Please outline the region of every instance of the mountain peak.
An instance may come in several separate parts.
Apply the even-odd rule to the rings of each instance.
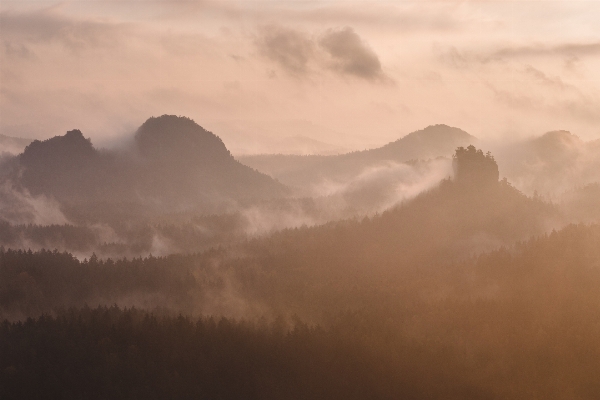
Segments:
[[[554,131],[550,131],[539,137],[534,139],[530,142],[537,155],[537,156],[548,159],[552,159],[575,156],[582,150],[584,143],[579,137],[565,130],[558,130]]]
[[[62,162],[78,160],[94,156],[96,152],[90,140],[85,138],[80,130],[74,129],[61,136],[56,136],[43,141],[35,140],[26,146],[20,158],[25,162],[41,163],[53,160],[63,160]]]
[[[85,139],[82,133],[79,129],[73,129],[75,130],[67,131],[67,132],[64,136],[65,139],[72,140],[76,140]]]
[[[442,124],[431,125],[423,129],[409,133],[409,134],[374,151],[385,154],[393,159],[397,159],[405,161],[411,159],[421,159],[434,158],[440,156],[451,156],[456,148],[460,146],[467,146],[477,142],[477,138],[462,130],[461,129]]]
[[[536,139],[539,142],[556,142],[565,145],[579,144],[582,143],[581,139],[576,135],[568,131],[564,130],[557,130],[551,131],[546,133],[540,137]]]
[[[219,137],[206,130],[191,119],[186,117],[171,115],[163,115],[159,117],[151,117],[140,126],[135,135],[135,142],[142,155],[149,158],[176,161],[180,159],[196,158],[204,160],[215,160],[221,158],[231,158],[231,155]]]
[[[423,129],[410,133],[403,138],[425,137],[428,138],[443,138],[466,139],[475,139],[475,137],[466,132],[459,128],[453,127],[443,124],[436,124],[434,125],[430,125]]]

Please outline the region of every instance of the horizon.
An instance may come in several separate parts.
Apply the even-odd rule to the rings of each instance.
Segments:
[[[244,158],[255,156],[278,155],[301,156],[311,155],[324,156],[335,156],[378,149],[399,141],[412,134],[419,133],[433,127],[440,126],[459,130],[468,134],[482,147],[489,149],[504,151],[511,146],[520,145],[558,133],[566,133],[578,139],[584,144],[591,144],[600,141],[600,137],[589,140],[585,140],[575,133],[564,129],[558,129],[545,132],[541,134],[507,141],[483,140],[457,126],[451,126],[443,123],[431,124],[400,136],[387,142],[374,143],[369,147],[350,149],[339,146],[335,146],[307,136],[299,135],[285,138],[279,142],[280,146],[271,151],[257,152],[248,151],[234,152],[218,133],[210,131],[193,119],[182,115],[172,115],[164,114],[150,117],[145,121],[162,116],[173,116],[191,119],[194,123],[222,140],[226,147],[234,157],[240,157]],[[96,143],[92,137],[87,135],[78,128],[74,127],[63,133],[50,136],[46,138],[31,138],[17,137],[1,134],[0,135],[9,139],[26,140],[32,142],[36,140],[43,141],[65,135],[70,131],[74,130],[82,132],[83,136],[90,140],[94,148],[98,150],[115,150],[126,147],[133,139],[137,130],[122,135],[118,137]],[[298,141],[302,147],[280,147],[286,140],[290,142],[294,140]],[[315,151],[306,150],[307,143],[317,146]],[[23,152],[9,151],[8,146],[4,151],[16,154]]]

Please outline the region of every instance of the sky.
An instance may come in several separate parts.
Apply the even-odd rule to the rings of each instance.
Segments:
[[[458,127],[478,137],[498,142],[515,141],[563,128],[588,141],[600,138],[600,1],[377,1],[332,0],[328,1],[95,0],[65,1],[0,0],[0,134],[11,136],[44,139],[78,128],[98,146],[112,146],[128,139],[147,118],[164,114],[184,115],[221,137],[232,153],[296,152],[300,143],[309,143],[315,150],[332,149],[339,152],[377,147],[432,124],[445,124]]]

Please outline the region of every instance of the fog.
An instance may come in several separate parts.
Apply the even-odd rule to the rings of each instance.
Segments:
[[[18,190],[12,185],[10,181],[5,181],[0,187],[0,200],[3,206],[0,212],[0,218],[12,224],[36,224],[41,225],[62,224],[66,224],[68,220],[61,211],[59,203],[53,199],[45,196],[46,195],[33,196],[25,189]]]
[[[598,145],[595,141],[586,142],[580,139],[577,135],[567,131],[552,131],[541,136],[524,141],[498,147],[496,152],[499,163],[504,166],[500,171],[524,193],[531,195],[535,192],[553,201],[560,201],[562,196],[567,192],[586,185],[600,181],[599,157],[600,153]]]

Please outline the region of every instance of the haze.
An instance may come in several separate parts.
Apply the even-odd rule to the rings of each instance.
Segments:
[[[600,3],[596,1],[243,1],[2,1],[0,5],[1,53],[0,66],[0,132],[7,136],[45,139],[77,127],[102,148],[118,142],[149,117],[165,114],[186,115],[220,136],[234,154],[273,153],[336,153],[379,146],[431,124],[442,123],[459,127],[480,138],[503,141],[540,135],[550,130],[565,129],[588,141],[600,137],[600,104]]]

